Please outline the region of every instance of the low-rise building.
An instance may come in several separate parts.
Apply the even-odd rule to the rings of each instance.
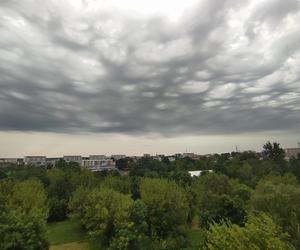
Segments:
[[[174,156],[168,156],[168,160],[171,162],[176,160],[176,157]]]
[[[27,165],[45,166],[46,166],[46,156],[25,156],[24,159],[24,164]]]
[[[88,169],[92,171],[96,171],[111,170],[115,170],[115,162],[111,159],[107,158],[105,159],[97,159],[99,160],[91,159],[86,159],[82,160],[81,166],[84,168]]]
[[[90,155],[89,158],[89,160],[103,160],[107,158],[105,155]]]
[[[17,158],[0,158],[0,164],[1,166],[10,165],[22,165],[23,163],[23,159]]]
[[[112,157],[115,161],[118,160],[126,158],[126,155],[111,155],[111,159]]]
[[[199,160],[200,158],[200,156],[194,153],[183,153],[182,156],[182,158],[187,158],[185,157],[190,158],[194,160]]]
[[[82,156],[80,155],[66,155],[68,156],[63,156],[63,160],[67,162],[75,162],[79,164],[80,166],[82,161]]]
[[[46,158],[46,166],[49,167],[55,167],[57,162],[63,158],[57,157],[52,157],[50,158]]]
[[[287,158],[295,157],[299,156],[297,155],[300,154],[300,149],[299,147],[297,148],[286,148],[285,150],[285,154]]]

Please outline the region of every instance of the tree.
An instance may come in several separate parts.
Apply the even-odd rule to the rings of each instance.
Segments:
[[[12,189],[5,198],[2,192],[8,192],[0,187],[0,196],[4,202],[0,212],[0,249],[7,250],[21,250],[26,249],[39,250],[48,249],[48,244],[45,233],[46,219],[48,215],[48,211],[45,192],[41,183],[36,180],[27,180],[22,182],[17,182],[13,184]],[[10,185],[13,183],[6,183],[5,186]]]
[[[273,142],[273,145],[271,142],[267,142],[263,147],[262,155],[267,159],[272,160],[275,162],[279,162],[283,161],[283,160],[285,156],[284,150],[281,148],[279,143],[275,142]]]
[[[271,216],[276,223],[282,227],[284,231],[288,232],[291,236],[291,241],[298,250],[300,247],[300,188],[295,177],[287,176],[282,177],[269,177],[260,181],[257,186],[251,198],[250,203],[250,207],[251,211],[259,211],[267,213]]]
[[[131,190],[131,186],[130,179],[119,176],[107,176],[103,181],[101,184],[101,187],[112,189],[121,193],[126,194],[130,194]]]
[[[147,249],[150,242],[150,238],[146,236],[148,229],[148,225],[146,221],[147,211],[147,207],[142,201],[138,199],[138,200],[134,201],[132,209],[130,213],[130,220],[128,223],[124,223],[120,228],[117,228],[115,235],[112,240],[110,247],[112,249],[127,249],[134,250]]]
[[[199,178],[193,183],[192,188],[195,195],[196,212],[199,216],[201,226],[207,227],[210,222],[215,221],[217,222],[223,219],[228,219],[234,223],[243,224],[244,218],[246,214],[246,204],[250,197],[252,191],[249,187],[234,180],[230,180],[227,176],[220,174],[213,173],[209,173]]]
[[[49,216],[49,221],[58,221],[63,220],[67,217],[68,209],[68,202],[69,198],[71,195],[72,191],[72,187],[67,174],[66,172],[60,169],[52,169],[47,172],[48,177],[50,181],[50,183],[46,190],[47,190],[50,211]]]
[[[76,215],[81,218],[81,223],[91,238],[99,241],[102,246],[108,247],[114,239],[123,236],[122,230],[128,230],[134,225],[130,220],[130,215],[133,205],[133,201],[129,195],[125,195],[110,189],[103,188],[101,189],[97,188],[90,191],[81,188],[74,193],[70,201],[69,206],[72,212]],[[126,239],[119,244],[127,249],[130,239]],[[85,198],[81,196],[85,194]]]
[[[276,250],[288,250],[295,249],[288,243],[288,235],[282,232],[280,228],[273,222],[271,218],[264,214],[255,215],[251,214],[248,218],[244,228],[237,225],[231,223],[230,221],[226,220],[221,221],[220,224],[214,223],[211,224],[207,233],[207,249],[212,250],[257,250],[261,249]]]
[[[184,189],[174,182],[163,179],[150,179],[146,178],[141,180],[140,188],[141,200],[146,204],[148,213],[147,216],[150,233],[150,237],[166,238],[171,237],[178,238],[185,233],[185,228],[187,221],[189,210],[188,206],[187,197]]]
[[[290,164],[291,171],[297,178],[299,182],[300,180],[300,154],[298,154],[297,157],[291,157],[289,162]]]

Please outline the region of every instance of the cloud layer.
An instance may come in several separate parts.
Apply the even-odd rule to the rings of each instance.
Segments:
[[[0,7],[0,130],[35,131],[45,131],[71,133],[88,132],[136,134],[155,133],[168,136],[179,134],[217,134],[271,131],[300,132],[300,0],[241,1],[227,0],[200,1],[189,9],[175,22],[162,15],[145,15],[109,5],[107,1],[11,0],[1,0]]]

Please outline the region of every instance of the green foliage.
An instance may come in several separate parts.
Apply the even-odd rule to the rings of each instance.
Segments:
[[[78,220],[64,220],[66,221],[49,223],[47,225],[47,237],[51,245],[55,245],[67,243],[71,242],[75,242],[84,240],[85,236],[83,231],[80,226],[80,224]]]
[[[155,237],[161,238],[165,239],[169,237],[179,237],[180,235],[184,235],[189,211],[186,194],[184,189],[174,182],[161,179],[150,179],[146,178],[141,180],[140,189],[141,196],[141,200],[146,204],[148,211],[148,215],[147,215],[150,233],[150,236]]]
[[[7,250],[21,250],[26,249],[39,250],[48,249],[48,245],[45,233],[45,224],[48,214],[48,210],[45,193],[42,185],[39,181],[33,180],[27,180],[27,181],[12,183],[13,182],[0,183],[0,196],[3,202],[0,213],[0,249]],[[7,191],[3,187],[11,186],[11,190],[6,195],[2,193]]]
[[[76,165],[72,167],[72,163],[66,163],[62,160],[63,167],[56,169],[48,170],[47,175],[49,180],[49,184],[46,190],[48,194],[50,212],[49,216],[48,221],[60,221],[66,219],[69,211],[68,208],[68,203],[73,191],[79,187],[82,186],[89,188],[91,188],[97,185],[98,181],[93,173],[87,170],[77,170]],[[75,171],[72,169],[75,168]]]
[[[195,200],[196,212],[200,219],[200,223],[202,226],[206,226],[212,221],[219,221],[225,218],[227,218],[233,222],[239,224],[243,224],[244,217],[246,213],[246,204],[249,199],[251,195],[252,190],[248,186],[239,183],[235,181],[230,180],[227,176],[219,174],[212,173],[202,176],[195,180],[192,186],[192,192],[194,192]]]
[[[130,213],[133,206],[133,201],[128,195],[124,195],[111,189],[98,189],[100,188],[89,191],[84,191],[82,188],[75,192],[70,202],[70,209],[81,218],[82,225],[93,239],[98,239],[102,245],[108,246],[113,238],[123,234],[119,232],[128,228],[126,227],[131,227],[130,217]],[[80,196],[85,192],[85,197]],[[77,207],[81,202],[81,206]]]
[[[71,217],[80,222],[81,229],[91,237],[95,249],[129,249],[133,250],[144,249],[179,249],[187,246],[193,249],[203,247],[203,240],[206,230],[211,225],[207,235],[214,234],[214,239],[207,242],[216,249],[290,249],[286,242],[287,236],[281,232],[274,222],[290,235],[289,241],[300,250],[300,185],[300,155],[285,162],[283,151],[278,143],[266,143],[262,156],[252,151],[217,154],[196,160],[186,157],[171,161],[165,157],[160,161],[147,157],[139,160],[131,159],[120,160],[116,163],[120,169],[130,169],[130,177],[121,177],[118,171],[114,173],[106,171],[95,173],[80,168],[78,164],[59,161],[55,169],[29,166],[4,166],[0,171],[0,249],[47,249],[47,243],[45,239],[44,226],[49,211],[48,221],[59,221]],[[186,236],[188,226],[197,227],[198,220],[201,226],[200,235],[202,240],[194,245],[186,243],[193,240]],[[213,169],[215,173],[208,173],[192,178],[187,171]],[[68,231],[67,227],[57,231],[56,238]],[[273,221],[263,215],[256,215],[258,211],[270,215]],[[222,244],[220,248],[213,244]],[[249,212],[253,214],[247,219]],[[264,232],[265,224],[268,230]],[[275,243],[272,247],[270,241]]]
[[[286,231],[291,235],[291,240],[295,246],[300,247],[300,188],[297,184],[296,179],[290,176],[286,176],[282,177],[269,177],[259,182],[252,197],[250,201],[250,206],[252,210],[261,211],[270,214],[273,219],[279,225]]]
[[[300,181],[300,154],[298,154],[297,157],[291,157],[289,164],[290,162],[290,169],[293,174],[297,177],[298,181]]]
[[[274,160],[272,161],[278,162],[283,161],[285,154],[283,149],[281,148],[279,143],[275,142],[273,142],[273,145],[271,142],[267,142],[263,147],[262,155],[267,159]]]
[[[130,194],[131,192],[131,184],[129,178],[125,178],[120,176],[107,176],[101,183],[101,187],[105,188],[112,189],[121,193],[126,194]]]
[[[245,227],[241,227],[237,225],[233,224],[229,221],[224,220],[219,223],[221,224],[214,223],[210,224],[209,230],[207,231],[206,240],[207,249],[212,250],[258,250],[262,249],[271,250],[283,250],[294,249],[288,242],[288,235],[282,232],[280,228],[273,222],[271,218],[264,214],[255,215],[251,214],[248,218],[247,222],[245,223]]]
[[[49,215],[49,221],[59,221],[64,219],[67,217],[68,209],[68,205],[67,207],[69,196],[71,195],[72,189],[68,178],[67,177],[67,173],[62,170],[58,169],[54,169],[47,172],[47,175],[50,181],[50,183],[48,187],[47,186],[47,191],[49,199],[50,214]]]

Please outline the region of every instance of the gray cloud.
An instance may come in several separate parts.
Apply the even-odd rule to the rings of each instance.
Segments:
[[[48,131],[74,133],[81,132],[112,132],[130,134],[155,133],[164,135],[185,134],[240,133],[273,130],[299,132],[300,118],[300,0],[281,1],[277,0],[261,1],[201,1],[185,13],[178,22],[171,22],[162,16],[149,17],[135,16],[130,12],[105,8],[90,8],[87,2],[83,1],[79,9],[74,7],[71,2],[27,0],[21,1],[0,1],[0,130]]]

